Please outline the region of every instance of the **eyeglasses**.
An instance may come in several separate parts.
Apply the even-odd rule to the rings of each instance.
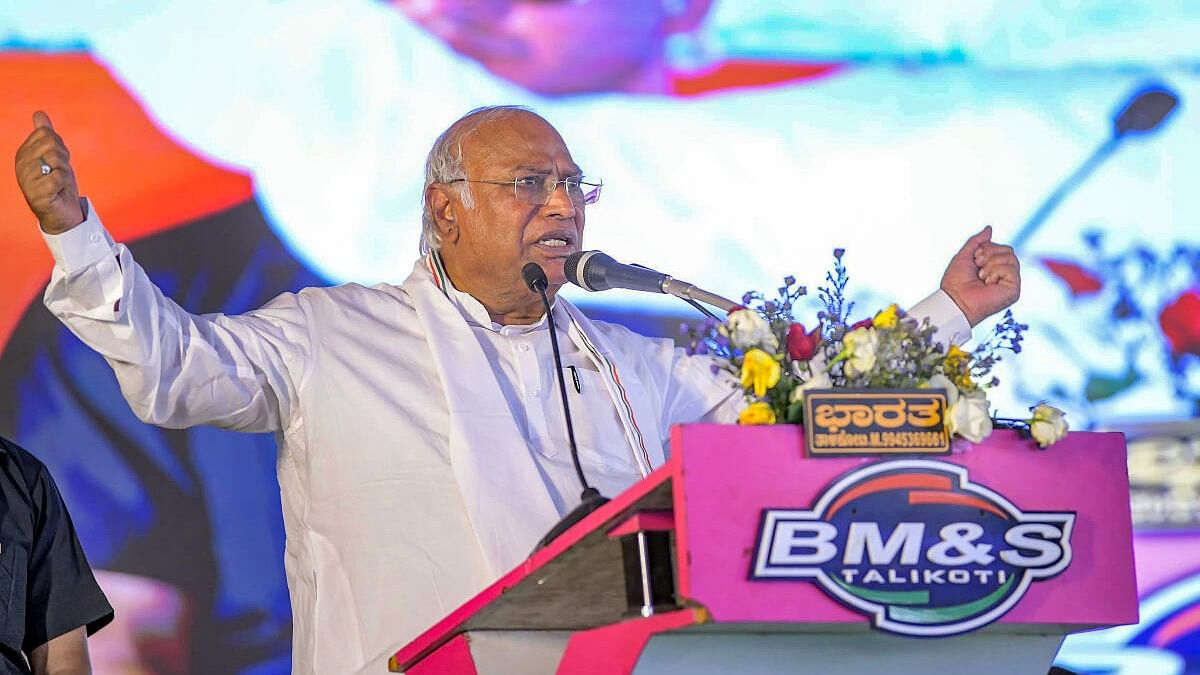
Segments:
[[[545,175],[530,175],[518,177],[512,181],[490,180],[476,180],[464,178],[449,179],[446,183],[467,182],[500,185],[512,185],[516,199],[521,202],[532,205],[543,206],[549,202],[558,185],[564,185],[571,200],[577,204],[590,205],[598,202],[603,184],[603,180],[584,176],[557,180]]]

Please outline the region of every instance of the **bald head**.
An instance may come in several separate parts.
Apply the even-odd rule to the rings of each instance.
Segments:
[[[537,120],[553,129],[549,122],[525,106],[504,105],[476,108],[454,122],[437,138],[427,157],[425,168],[424,195],[433,183],[444,183],[454,179],[465,177],[464,144],[470,152],[487,152],[490,145],[485,134],[481,137],[482,143],[469,142],[482,130],[499,122],[509,120],[516,116],[527,116]],[[441,242],[427,199],[423,196],[422,233],[420,244],[421,253],[439,249]],[[474,205],[468,184],[456,183],[465,206],[470,208]]]
[[[543,118],[525,109],[499,108],[476,112],[456,122],[438,140],[428,162],[423,247],[438,249],[454,287],[477,298],[501,324],[517,316],[533,319],[540,315],[540,300],[528,290],[521,277],[521,269],[529,262],[537,262],[547,273],[552,294],[565,282],[563,267],[566,257],[580,248],[583,232],[585,199],[581,169],[574,161],[561,135]]]

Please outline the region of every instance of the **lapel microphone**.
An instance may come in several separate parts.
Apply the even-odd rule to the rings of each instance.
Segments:
[[[576,443],[566,388],[555,323],[547,292],[548,280],[544,271],[536,262],[528,262],[522,269],[522,276],[529,289],[539,295],[543,303],[547,319],[558,386],[562,402],[570,453],[578,479],[583,489],[581,496],[581,503],[554,526],[540,541],[537,548],[544,547],[572,526],[609,501],[599,493],[597,489],[589,485],[582,468]]]

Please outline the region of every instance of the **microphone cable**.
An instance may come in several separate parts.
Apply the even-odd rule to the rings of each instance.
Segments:
[[[522,275],[528,287],[540,296],[546,313],[559,391],[562,401],[571,458],[579,481],[583,488],[580,505],[574,509],[555,526],[539,543],[538,548],[543,547],[592,512],[609,501],[595,488],[589,484],[582,468],[576,443],[558,342],[556,332],[556,326],[547,293],[548,280],[544,271],[537,263],[529,262],[522,269]]]

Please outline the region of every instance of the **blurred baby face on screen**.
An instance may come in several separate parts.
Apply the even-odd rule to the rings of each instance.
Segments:
[[[603,91],[641,91],[655,88],[656,74],[662,70],[663,44],[670,33],[689,28],[707,11],[708,0],[393,0],[393,5],[459,53],[477,61],[494,74],[534,92],[550,96]]]

